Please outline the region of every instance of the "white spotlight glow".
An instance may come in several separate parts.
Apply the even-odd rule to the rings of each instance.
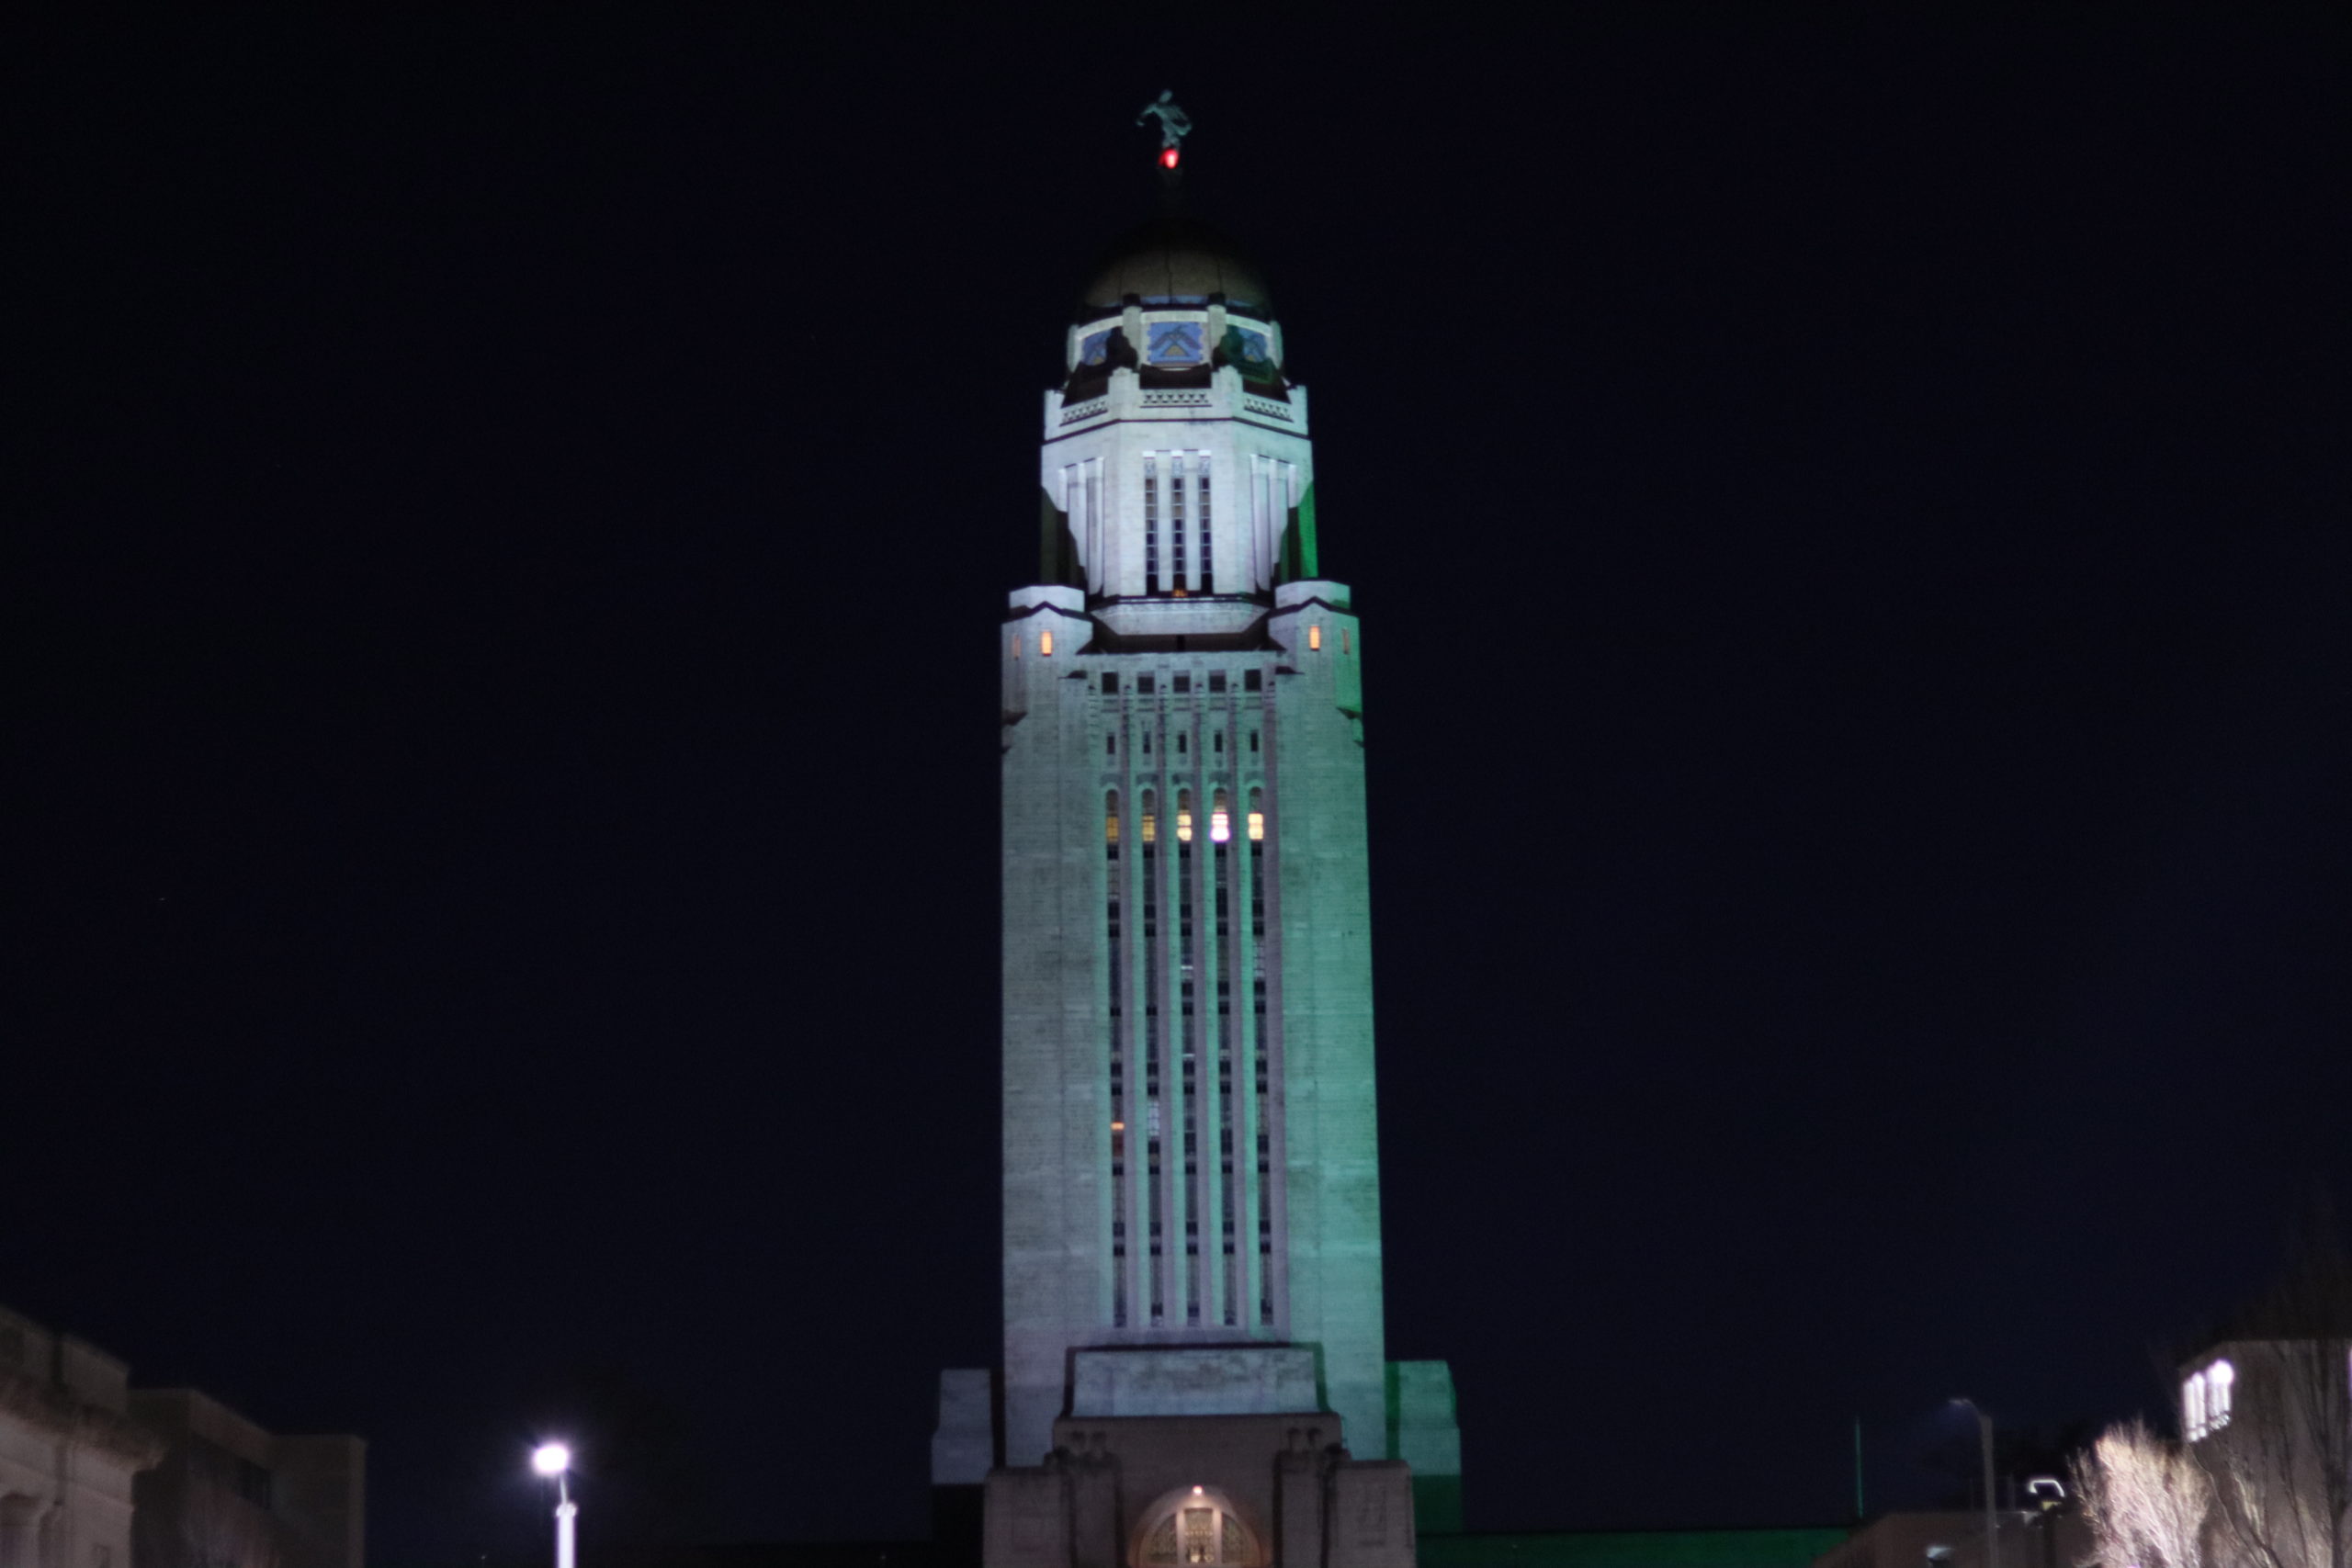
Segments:
[[[571,1456],[568,1447],[560,1443],[547,1443],[536,1449],[531,1457],[532,1469],[542,1476],[554,1477],[569,1470]]]

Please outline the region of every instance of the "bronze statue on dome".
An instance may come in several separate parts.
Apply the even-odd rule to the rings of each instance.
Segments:
[[[1148,119],[1157,118],[1159,123],[1163,149],[1179,149],[1183,137],[1191,132],[1193,126],[1192,118],[1172,100],[1172,89],[1162,91],[1158,99],[1147,105],[1136,118],[1136,123],[1140,126]]]

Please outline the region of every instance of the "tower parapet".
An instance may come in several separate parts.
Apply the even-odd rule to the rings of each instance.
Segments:
[[[1123,240],[1083,295],[1065,344],[1065,380],[1046,395],[1040,477],[1048,525],[1046,576],[1083,589],[1115,636],[1238,636],[1261,617],[1272,589],[1297,569],[1301,511],[1311,516],[1313,476],[1306,391],[1285,375],[1282,330],[1257,275],[1221,234],[1193,220],[1166,217]]]

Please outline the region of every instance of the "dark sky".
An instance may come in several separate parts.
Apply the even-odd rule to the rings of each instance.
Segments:
[[[1087,263],[1155,199],[1136,106],[1170,85],[1195,115],[1192,198],[1255,248],[1315,402],[1325,569],[1354,585],[1366,626],[1390,1349],[1453,1363],[1478,1527],[1834,1522],[1850,1506],[1850,1422],[1866,1421],[1877,1498],[1902,1499],[1955,1393],[2018,1425],[2156,1408],[2152,1356],[2259,1280],[2310,1190],[2352,1191],[2347,964],[2347,37],[2316,9],[2229,21],[2132,7],[2041,20],[1792,23],[1645,6],[1510,33],[1180,9],[1069,28],[763,10],[198,20],[17,32],[5,72],[8,785],[0,1300],[287,1428],[370,1438],[375,1561],[399,1568],[544,1551],[521,1445],[555,1422],[581,1422],[588,1534],[627,1511],[707,1539],[919,1532],[935,1375],[995,1346],[995,640],[1004,592],[1030,575],[1038,411]]]

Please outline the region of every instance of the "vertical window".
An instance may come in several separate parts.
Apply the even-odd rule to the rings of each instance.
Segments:
[[[1157,1326],[1163,1319],[1165,1310],[1164,1267],[1165,1208],[1162,1178],[1159,1064],[1164,1026],[1159,1005],[1163,964],[1159,929],[1159,880],[1156,827],[1157,793],[1147,790],[1140,795],[1142,945],[1145,960],[1142,976],[1145,1025],[1141,1044],[1145,1075],[1142,1100],[1147,1164],[1143,1174],[1148,1247],[1146,1267],[1148,1278],[1148,1322]]]
[[[1271,491],[1272,462],[1262,455],[1252,454],[1250,492],[1251,565],[1254,587],[1263,589],[1271,584],[1273,575],[1272,566],[1278,556],[1277,536],[1279,525]]]
[[[1351,633],[1347,627],[1341,627],[1341,650],[1343,654],[1351,652]]]
[[[1118,694],[1119,690],[1119,675],[1114,671],[1107,671],[1102,674],[1101,681],[1101,690],[1102,694],[1107,696]]]
[[[1087,570],[1091,578],[1098,584],[1102,581],[1104,567],[1104,551],[1102,537],[1100,502],[1100,458],[1089,458],[1084,465],[1085,473],[1083,493],[1086,522],[1085,531],[1079,536],[1085,541]]]
[[[1308,647],[1310,650],[1320,651],[1322,645],[1322,635],[1319,624],[1311,624],[1308,628]]]
[[[1017,660],[1023,657],[1023,637],[1022,634],[1015,632],[1011,640],[1011,657]]]
[[[1071,538],[1076,541],[1090,570],[1098,558],[1089,516],[1089,489],[1086,473],[1091,465],[1085,461],[1064,466],[1063,474],[1063,508]]]
[[[2215,1362],[2206,1371],[2206,1417],[2208,1431],[2216,1431],[2228,1425],[2232,1416],[2234,1368],[2229,1360],[2222,1359]]]
[[[1260,669],[1252,668],[1244,671],[1244,692],[1259,692],[1262,690],[1262,672]]]
[[[1187,589],[1186,539],[1187,536],[1185,463],[1182,455],[1171,455],[1169,460],[1170,478],[1169,508],[1171,557],[1170,586],[1173,592],[1182,594]]]
[[[1087,525],[1090,539],[1086,562],[1093,570],[1093,579],[1103,579],[1105,555],[1111,555],[1103,547],[1103,458],[1087,458]]]
[[[1211,457],[1206,454],[1200,454],[1197,459],[1197,473],[1195,511],[1199,537],[1200,586],[1204,592],[1213,592],[1213,554],[1211,504]]]
[[[1208,675],[1208,691],[1213,694],[1221,694],[1227,691],[1227,676],[1224,671],[1213,671]]]
[[[1237,1124],[1244,1113],[1236,1102],[1236,1031],[1231,995],[1230,959],[1236,952],[1231,918],[1233,865],[1229,834],[1230,801],[1227,790],[1219,786],[1211,793],[1212,884],[1215,919],[1212,953],[1216,1007],[1216,1077],[1213,1084],[1215,1150],[1217,1161],[1216,1243],[1214,1266],[1221,1297],[1220,1320],[1224,1326],[1238,1326],[1238,1304],[1247,1294],[1246,1269],[1237,1247],[1238,1200],[1235,1145]]]
[[[1114,1326],[1125,1326],[1128,1318],[1126,1247],[1127,1223],[1125,1045],[1120,843],[1120,796],[1116,790],[1107,792],[1104,800],[1106,976],[1107,980],[1109,1110],[1111,1120],[1110,1155],[1113,1194],[1110,1252],[1112,1260]]]
[[[1039,652],[1042,657],[1051,657],[1055,649],[1052,630],[1042,630],[1039,635]]]
[[[1259,1281],[1258,1323],[1264,1327],[1273,1324],[1272,1194],[1273,1180],[1271,1141],[1272,1067],[1269,1035],[1266,983],[1266,854],[1263,847],[1264,818],[1262,792],[1253,787],[1247,795],[1250,846],[1246,853],[1252,960],[1250,979],[1253,1036],[1257,1045],[1251,1090],[1256,1135],[1253,1157],[1257,1197],[1256,1214]]]
[[[1174,894],[1178,918],[1177,982],[1179,987],[1177,1117],[1172,1132],[1174,1170],[1182,1175],[1191,1200],[1184,1212],[1182,1272],[1185,1323],[1197,1324],[1201,1318],[1202,1278],[1198,1236],[1201,1203],[1193,1180],[1198,1174],[1196,1160],[1202,1139],[1200,1089],[1196,1044],[1197,986],[1196,931],[1198,916],[1192,830],[1193,801],[1191,790],[1180,790],[1177,797],[1178,845]]]
[[[1158,592],[1162,586],[1159,577],[1159,504],[1157,459],[1147,456],[1143,460],[1145,536],[1145,592]]]
[[[2206,1381],[2203,1372],[2199,1372],[2188,1377],[2183,1385],[2183,1426],[2186,1436],[2193,1441],[2203,1438],[2207,1434],[2206,1413]]]

